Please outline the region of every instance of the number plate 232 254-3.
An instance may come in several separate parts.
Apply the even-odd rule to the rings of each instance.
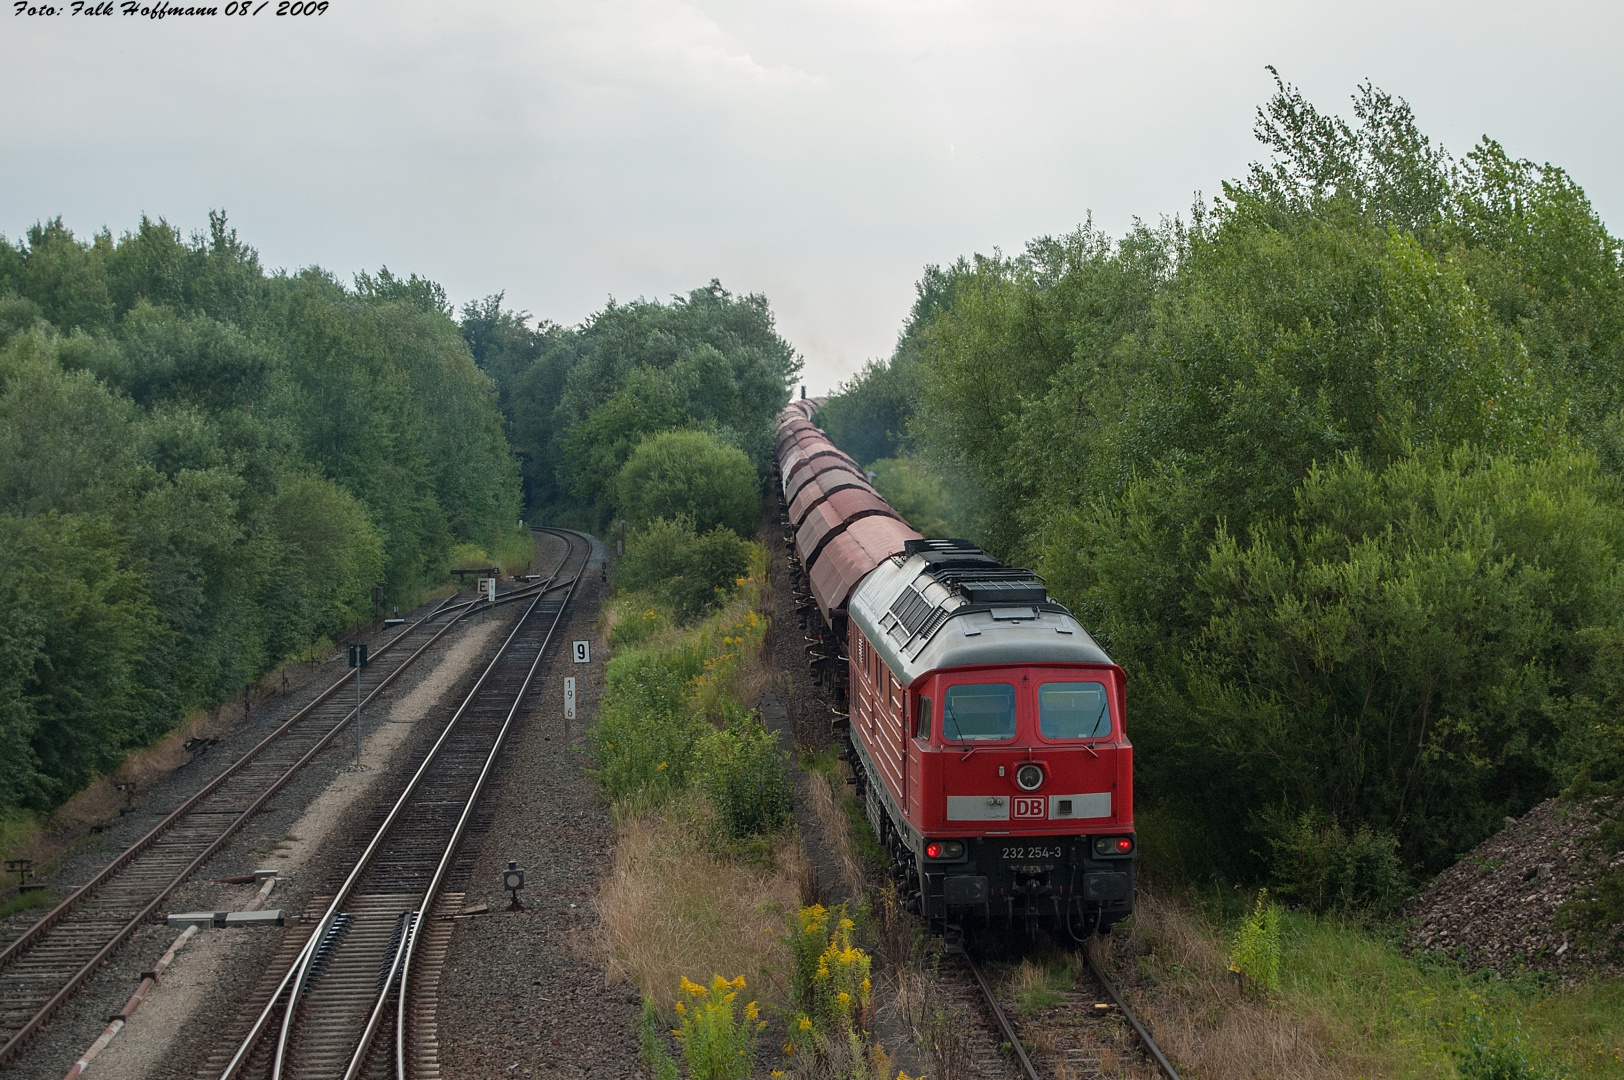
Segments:
[[[1002,860],[1007,861],[1017,861],[1047,859],[1060,859],[1063,854],[1063,848],[1059,846],[1048,847],[1042,846],[1031,846],[1029,847],[1003,847],[1002,852]]]

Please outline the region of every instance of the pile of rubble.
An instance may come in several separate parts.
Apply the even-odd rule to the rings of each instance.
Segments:
[[[1624,865],[1624,853],[1599,853],[1591,840],[1612,810],[1604,801],[1584,806],[1550,799],[1519,819],[1508,818],[1506,827],[1438,877],[1406,906],[1408,945],[1413,951],[1441,951],[1474,968],[1487,967],[1504,974],[1532,970],[1555,970],[1573,973],[1605,966],[1599,958],[1586,950],[1573,931],[1556,927],[1556,911],[1566,899],[1587,895],[1603,865]]]

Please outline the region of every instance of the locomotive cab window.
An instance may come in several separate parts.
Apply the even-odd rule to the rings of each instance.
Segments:
[[[1006,683],[989,684],[963,684],[949,687],[944,698],[943,738],[955,741],[982,740],[1004,740],[1013,738],[1016,732],[1015,692],[1013,685]]]
[[[916,699],[915,721],[913,734],[915,738],[924,741],[928,741],[931,733],[932,702],[930,698],[922,696]]]
[[[1109,736],[1112,727],[1105,685],[1097,682],[1042,683],[1039,692],[1039,715],[1041,735],[1047,739],[1099,738]]]

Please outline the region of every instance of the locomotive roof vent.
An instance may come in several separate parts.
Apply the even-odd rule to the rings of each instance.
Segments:
[[[1046,589],[1042,582],[1029,580],[965,580],[957,583],[959,592],[972,604],[1004,605],[1019,605],[1042,604],[1047,598]]]
[[[982,567],[997,568],[1005,565],[966,540],[958,539],[922,539],[905,541],[904,556],[920,555],[931,569],[955,567]]]

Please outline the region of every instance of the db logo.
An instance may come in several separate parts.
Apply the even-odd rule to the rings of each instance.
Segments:
[[[1015,818],[1046,818],[1046,805],[1047,799],[1043,797],[1016,797],[1013,801],[1013,813]]]

